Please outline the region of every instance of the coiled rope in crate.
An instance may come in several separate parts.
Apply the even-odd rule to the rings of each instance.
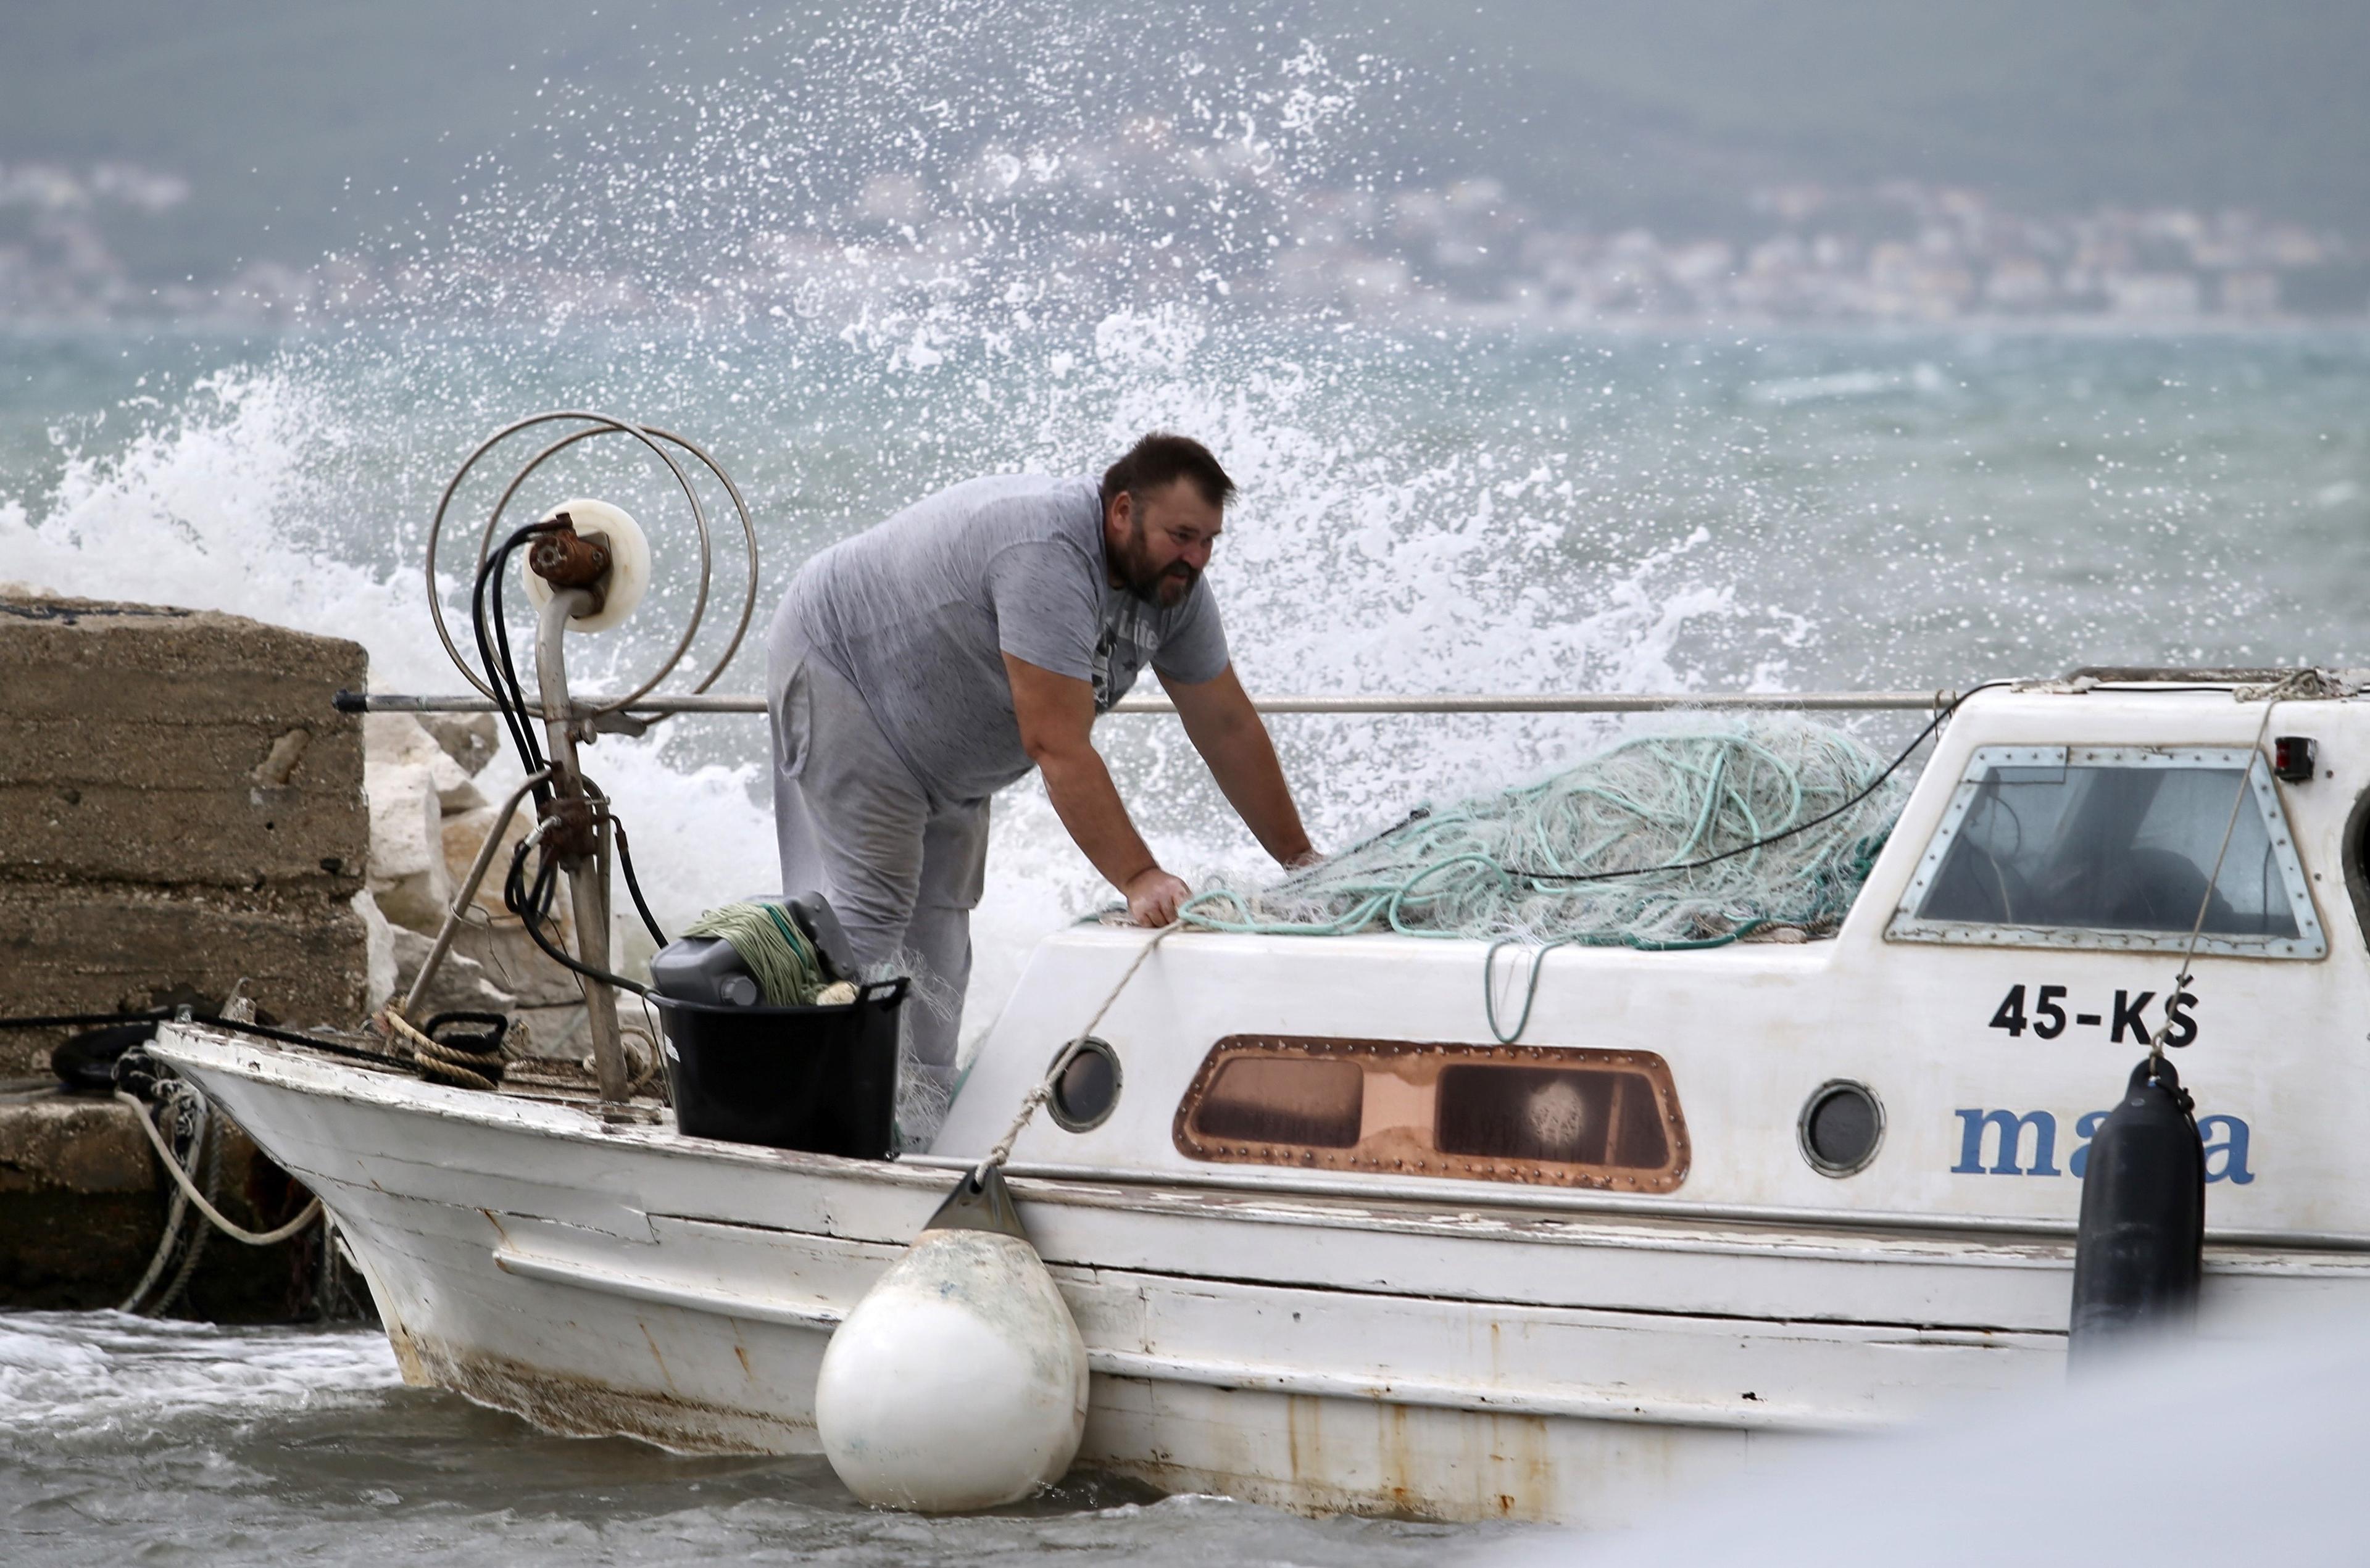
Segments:
[[[856,1000],[857,989],[852,982],[830,980],[829,966],[812,940],[782,906],[764,901],[724,904],[706,912],[684,930],[686,936],[720,938],[729,944],[757,982],[765,1001],[771,1006],[843,1005]]]

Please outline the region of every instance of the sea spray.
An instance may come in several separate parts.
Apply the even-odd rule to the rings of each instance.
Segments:
[[[2370,648],[2344,584],[2370,571],[2330,446],[2269,436],[2236,392],[2269,374],[2320,407],[2361,406],[2362,362],[2265,345],[1530,334],[1444,317],[1393,289],[1396,223],[1441,177],[1384,155],[1407,100],[1404,68],[1261,9],[1158,20],[1006,3],[857,8],[811,32],[761,32],[724,80],[673,81],[655,57],[649,95],[618,102],[551,82],[517,138],[433,202],[433,224],[362,242],[379,291],[275,345],[201,345],[208,373],[141,391],[95,429],[57,415],[54,456],[0,481],[0,580],[234,611],[363,641],[381,689],[459,690],[429,629],[420,556],[427,517],[452,466],[493,427],[540,406],[592,406],[663,424],[708,445],[742,483],[759,521],[761,617],[808,555],[938,486],[989,471],[1094,472],[1145,428],[1177,428],[1212,441],[1243,488],[1210,574],[1241,675],[1254,692],[1417,692],[1862,684],[1924,688],[2107,658],[2339,657]],[[630,821],[650,891],[668,921],[762,886],[773,860],[758,724],[673,720],[642,741],[604,737],[586,761]],[[1278,745],[1320,844],[1361,837],[1413,804],[1535,775],[1603,737],[1596,720],[1493,715],[1455,718],[1278,718]],[[984,1027],[1038,935],[1109,898],[1031,782],[999,798],[970,1021]],[[554,463],[519,512],[569,492],[609,496],[650,528],[661,580],[627,628],[569,647],[579,685],[616,690],[661,658],[688,613],[692,536],[672,481],[629,452],[577,451]],[[1098,735],[1158,853],[1187,875],[1260,876],[1263,861],[1170,721],[1113,717]],[[439,581],[454,614],[493,479],[468,491]],[[1350,275],[1311,271],[1300,241],[1321,232],[1352,240],[1375,265]],[[2295,517],[2318,543],[2310,572],[2283,566],[2261,543]],[[729,607],[747,585],[721,544],[715,593]],[[691,663],[719,655],[731,615],[713,612]],[[758,689],[753,649],[719,686]],[[992,97],[972,88],[1023,54]]]

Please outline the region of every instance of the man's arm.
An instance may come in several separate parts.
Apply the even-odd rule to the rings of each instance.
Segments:
[[[1096,710],[1090,682],[1057,673],[1007,655],[1003,656],[1012,692],[1015,714],[1024,749],[1041,772],[1051,800],[1066,830],[1097,869],[1126,897],[1131,916],[1143,925],[1165,926],[1174,920],[1178,904],[1191,893],[1186,884],[1161,869],[1133,826],[1089,735]]]
[[[1289,869],[1316,858],[1267,731],[1229,663],[1215,678],[1194,684],[1161,677],[1192,743],[1204,760],[1224,794],[1269,853]]]

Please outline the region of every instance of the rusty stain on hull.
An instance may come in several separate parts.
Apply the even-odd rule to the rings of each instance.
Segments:
[[[1282,1474],[1275,1474],[1248,1449],[1237,1449],[1222,1466],[1179,1464],[1169,1453],[1156,1448],[1140,1457],[1095,1451],[1083,1462],[1171,1491],[1214,1492],[1288,1510],[1314,1515],[1343,1513],[1440,1523],[1491,1518],[1518,1522],[1546,1522],[1565,1519],[1569,1508],[1560,1490],[1547,1417],[1474,1411],[1449,1424],[1439,1411],[1411,1407],[1383,1396],[1356,1400],[1229,1390],[1232,1399],[1281,1399]],[[1272,1428],[1274,1417],[1246,1412],[1235,1425],[1246,1436]]]
[[[515,1415],[546,1431],[568,1436],[627,1436],[674,1452],[703,1454],[798,1454],[820,1450],[813,1425],[752,1409],[725,1406],[670,1393],[628,1391],[584,1378],[560,1374],[503,1357],[424,1346],[413,1341],[413,1353],[424,1374],[420,1380]]]
[[[438,1387],[436,1379],[431,1378],[414,1340],[399,1320],[383,1310],[382,1315],[385,1333],[404,1382],[412,1387]]]
[[[1415,1504],[1417,1474],[1408,1439],[1406,1406],[1389,1405],[1384,1408],[1384,1429],[1381,1434],[1381,1471],[1385,1491],[1392,1500],[1394,1513],[1410,1511]]]
[[[636,1325],[643,1336],[662,1377],[666,1382],[670,1390],[679,1394],[680,1391],[673,1379],[646,1323],[638,1321]]]

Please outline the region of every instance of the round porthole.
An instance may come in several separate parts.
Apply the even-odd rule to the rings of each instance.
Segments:
[[[1822,1084],[1805,1102],[1798,1125],[1800,1146],[1806,1161],[1821,1173],[1834,1177],[1849,1176],[1865,1168],[1874,1158],[1881,1145],[1884,1124],[1881,1105],[1871,1090],[1858,1082],[1839,1080]]]
[[[1108,1119],[1115,1107],[1122,1086],[1122,1070],[1115,1051],[1106,1041],[1088,1036],[1054,1082],[1046,1105],[1056,1125],[1075,1134],[1091,1129]]]

